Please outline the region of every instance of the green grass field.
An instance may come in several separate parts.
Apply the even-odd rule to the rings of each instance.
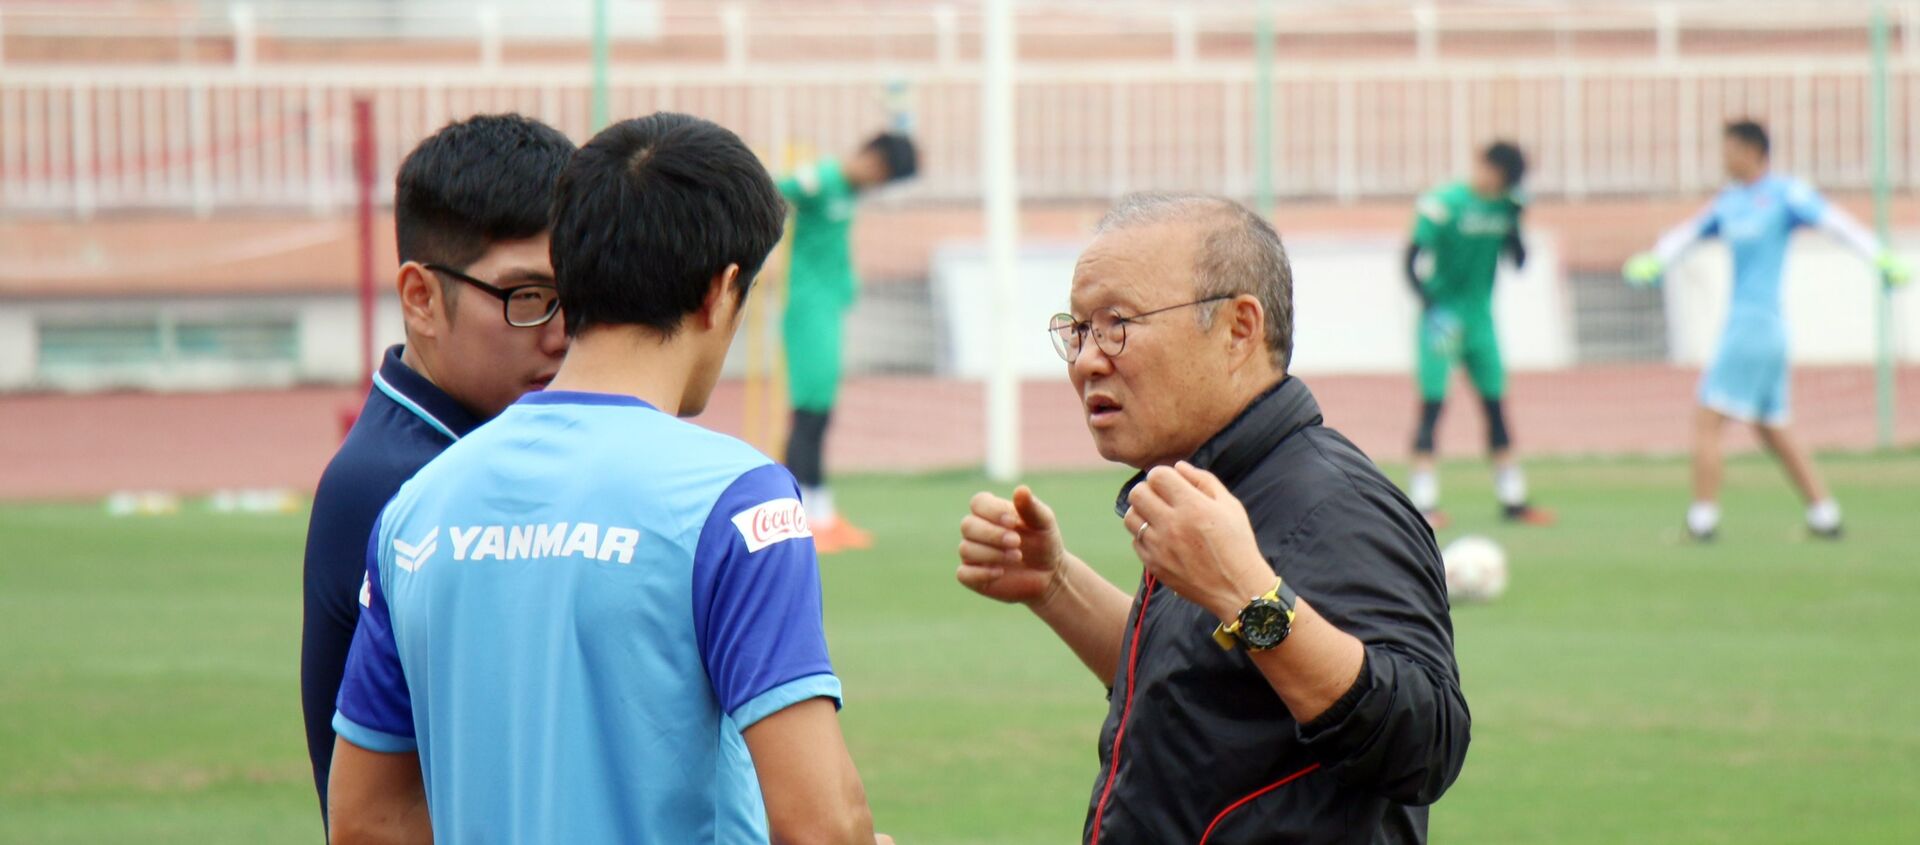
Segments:
[[[1508,529],[1493,521],[1484,470],[1470,463],[1448,468],[1448,499],[1462,530],[1489,533],[1507,546],[1513,562],[1513,589],[1501,603],[1457,609],[1458,649],[1476,727],[1465,774],[1432,817],[1435,842],[1516,843],[1913,842],[1920,832],[1920,527],[1920,453],[1830,459],[1824,464],[1848,512],[1850,537],[1836,546],[1800,538],[1797,505],[1771,465],[1751,458],[1734,464],[1721,543],[1703,548],[1678,541],[1686,468],[1674,461],[1539,463],[1532,474],[1538,498],[1564,517],[1556,529]],[[0,507],[0,843],[242,843],[318,841],[318,821],[299,726],[296,671],[303,516],[108,518],[95,506]],[[956,526],[975,476],[850,478],[839,497],[883,539],[878,549],[825,562],[830,640],[849,695],[843,718],[882,827],[908,844],[1076,842],[1095,765],[1094,736],[1105,707],[1102,688],[1024,611],[979,600],[951,582]],[[1035,477],[1034,486],[1060,510],[1071,547],[1130,586],[1138,573],[1110,507],[1118,472]]]

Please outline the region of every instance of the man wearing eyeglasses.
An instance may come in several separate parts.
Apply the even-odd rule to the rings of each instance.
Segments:
[[[324,819],[335,734],[330,724],[362,601],[367,543],[377,514],[405,481],[452,443],[553,377],[567,348],[548,253],[548,209],[554,185],[575,147],[563,134],[539,122],[515,115],[477,116],[448,126],[420,143],[403,162],[396,181],[395,218],[400,265],[394,279],[405,324],[406,344],[388,349],[356,422],[319,481],[311,517],[305,559],[301,681],[309,752]]]
[[[1026,486],[1006,498],[980,492],[962,523],[958,581],[989,598],[1025,605],[1052,628],[1110,692],[1084,834],[1086,843],[1422,842],[1426,839],[1427,809],[1458,777],[1469,740],[1470,714],[1460,689],[1440,556],[1423,517],[1361,451],[1326,425],[1309,388],[1286,372],[1292,349],[1291,271],[1280,238],[1266,221],[1233,201],[1200,195],[1127,196],[1107,215],[1076,267],[1069,311],[1049,326],[1101,455],[1140,470],[1122,489],[1115,507],[1144,571],[1131,596],[1069,552],[1053,512]]]

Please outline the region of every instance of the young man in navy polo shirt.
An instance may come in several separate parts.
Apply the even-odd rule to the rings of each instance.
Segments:
[[[553,377],[567,348],[548,252],[548,210],[554,185],[576,146],[562,134],[542,123],[516,115],[483,115],[447,126],[419,144],[402,165],[396,182],[395,213],[399,260],[396,285],[405,318],[406,344],[388,349],[359,417],[320,480],[314,502],[305,555],[301,682],[308,746],[323,815],[335,736],[330,722],[359,614],[368,539],[379,511],[405,482],[449,445]]]

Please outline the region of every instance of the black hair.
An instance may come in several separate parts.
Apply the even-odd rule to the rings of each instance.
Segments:
[[[583,146],[563,171],[553,201],[550,252],[569,337],[592,325],[641,325],[671,336],[685,316],[700,310],[713,279],[731,264],[740,266],[735,290],[742,301],[783,231],[786,205],[762,163],[736,134],[718,124],[689,115],[662,112],[613,124]]]
[[[548,213],[556,181],[576,147],[564,134],[536,120],[516,114],[478,115],[445,126],[413,148],[399,168],[395,189],[395,224],[399,259],[464,268],[479,259],[494,243],[534,237],[548,229]]]
[[[1512,189],[1518,186],[1524,178],[1527,168],[1527,161],[1521,149],[1512,142],[1501,140],[1490,144],[1482,153],[1482,159],[1501,172],[1506,188]]]
[[[875,152],[880,155],[888,171],[888,182],[898,181],[910,178],[918,173],[918,158],[917,149],[911,138],[905,134],[888,132],[876,135],[864,145],[861,152]]]
[[[1742,119],[1727,124],[1724,131],[1725,136],[1739,141],[1756,150],[1764,157],[1770,156],[1770,139],[1764,126],[1752,119]]]

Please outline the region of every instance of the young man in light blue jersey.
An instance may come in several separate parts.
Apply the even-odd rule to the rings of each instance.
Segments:
[[[874,843],[870,813],[836,719],[841,689],[827,656],[817,561],[796,482],[787,471],[747,445],[683,421],[705,409],[753,279],[781,234],[785,206],[765,169],[733,132],[698,118],[662,113],[613,125],[579,150],[560,177],[554,201],[551,254],[571,352],[547,391],[525,397],[424,468],[382,512],[371,539],[361,618],[338,703],[330,813],[336,842],[471,842]]]
[[[1728,419],[1752,424],[1760,440],[1781,462],[1806,504],[1806,524],[1814,536],[1837,540],[1842,528],[1840,508],[1822,481],[1810,457],[1789,428],[1789,371],[1787,325],[1782,300],[1783,263],[1794,230],[1812,226],[1830,234],[1878,266],[1886,284],[1903,284],[1908,274],[1903,264],[1858,223],[1802,181],[1769,172],[1770,143],[1765,128],[1753,121],[1738,121],[1727,126],[1722,146],[1726,169],[1732,182],[1700,214],[1663,235],[1652,252],[1633,257],[1623,270],[1628,281],[1638,285],[1654,284],[1685,251],[1706,238],[1719,237],[1727,243],[1733,259],[1732,299],[1719,347],[1700,384],[1693,459],[1694,500],[1685,519],[1689,533],[1695,540],[1709,541],[1717,534],[1722,466],[1721,435]]]

